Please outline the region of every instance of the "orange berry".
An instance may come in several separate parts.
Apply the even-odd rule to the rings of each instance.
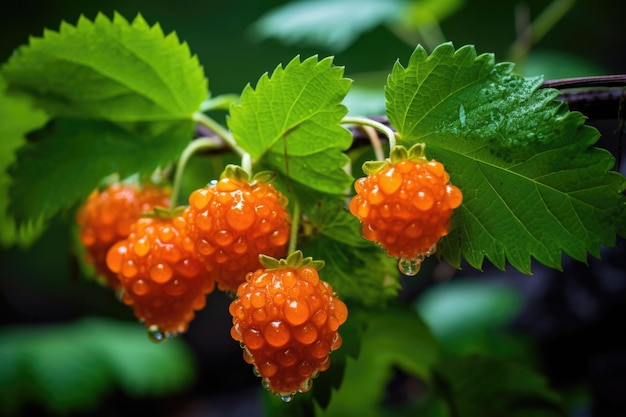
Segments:
[[[115,183],[100,191],[96,190],[92,192],[77,213],[76,220],[80,228],[79,239],[86,249],[86,261],[94,265],[97,273],[106,279],[107,284],[116,291],[120,289],[120,284],[115,273],[111,272],[106,265],[106,254],[113,244],[127,237],[130,232],[131,224],[137,220],[143,212],[152,210],[156,206],[165,207],[169,206],[170,189],[147,184],[140,188],[132,185]]]
[[[441,163],[433,160],[429,161],[423,156],[423,145],[419,144],[407,151],[402,147],[395,147],[392,151],[391,158],[383,163],[375,163],[366,177],[358,179],[355,184],[356,195],[350,200],[349,209],[362,223],[361,233],[364,238],[379,243],[391,256],[400,258],[407,269],[412,265],[412,273],[424,257],[433,254],[439,239],[448,233],[449,221],[453,210],[462,203],[462,192],[449,182],[449,176]]]
[[[179,215],[171,218],[141,217],[132,225],[128,237],[115,244],[109,251],[106,258],[107,265],[116,275],[123,288],[123,301],[132,306],[136,317],[148,327],[152,338],[157,341],[185,332],[196,311],[204,307],[206,295],[213,291],[215,283],[201,261],[197,256],[185,231],[186,222],[183,216]]]
[[[254,365],[255,371],[263,380],[263,385],[288,401],[298,392],[306,392],[311,388],[312,380],[318,373],[327,369],[330,363],[329,354],[341,346],[341,339],[337,328],[347,320],[348,311],[344,303],[336,297],[330,285],[320,279],[316,268],[306,264],[311,258],[301,259],[301,253],[297,252],[276,266],[249,273],[245,282],[238,287],[237,296],[228,309],[233,317],[231,336],[243,345],[245,361]]]
[[[290,221],[286,198],[271,185],[257,180],[250,180],[237,171],[238,177],[225,175],[218,181],[206,187],[193,191],[189,198],[189,206],[184,214],[187,221],[187,231],[207,269],[211,272],[220,289],[234,293],[239,285],[245,281],[246,274],[261,267],[257,257],[262,254],[272,257],[281,257],[285,255],[290,232]]]

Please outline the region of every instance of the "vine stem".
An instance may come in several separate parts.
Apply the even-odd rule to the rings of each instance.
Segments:
[[[341,122],[343,124],[349,124],[363,126],[368,126],[373,128],[383,133],[388,138],[389,144],[390,149],[394,147],[396,143],[396,133],[389,127],[381,123],[371,119],[363,117],[344,117]],[[371,141],[372,135],[368,135]],[[371,143],[375,148],[376,144]]]
[[[215,138],[202,137],[191,141],[183,151],[178,161],[174,175],[172,192],[170,204],[170,208],[174,209],[177,205],[177,202],[181,187],[183,174],[186,166],[191,156],[195,153],[202,150],[219,149],[222,147],[221,141]]]
[[[289,255],[296,250],[299,227],[301,212],[299,201],[296,198],[293,205],[292,219],[289,242],[288,246],[287,255]]]

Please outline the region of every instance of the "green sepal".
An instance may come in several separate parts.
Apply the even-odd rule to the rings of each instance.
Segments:
[[[426,145],[423,143],[415,143],[408,151],[403,145],[395,145],[390,151],[390,157],[382,161],[366,161],[362,166],[362,170],[366,175],[375,174],[391,164],[397,163],[405,160],[426,162],[427,160],[425,156],[425,149]]]
[[[167,208],[159,206],[155,206],[152,210],[141,213],[141,217],[151,217],[164,220],[171,219],[175,218],[183,213],[187,206],[178,206],[174,208]]]
[[[228,164],[220,175],[220,179],[226,178],[243,181],[250,182],[250,177],[249,173],[245,171],[242,167],[234,164]]]
[[[267,170],[263,171],[261,171],[255,174],[252,179],[257,182],[264,184],[268,184],[273,182],[277,176],[276,172]]]
[[[367,161],[362,165],[362,169],[365,174],[367,175],[374,174],[380,171],[389,165],[389,161],[385,160],[386,161]]]
[[[269,256],[261,254],[259,256],[259,262],[267,269],[297,268],[301,268],[309,266],[319,270],[326,264],[323,260],[315,260],[311,257],[307,257],[305,258],[300,250],[296,250],[285,258],[279,260]]]

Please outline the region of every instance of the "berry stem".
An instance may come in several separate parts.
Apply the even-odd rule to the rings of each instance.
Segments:
[[[229,147],[240,156],[244,156],[246,153],[243,149],[238,146],[235,140],[230,132],[214,120],[208,116],[200,112],[195,112],[192,117],[193,121],[202,125],[209,129],[215,133],[226,142]]]
[[[193,154],[201,150],[218,149],[222,147],[220,141],[215,138],[202,137],[191,141],[183,151],[178,161],[174,177],[170,206],[172,209],[176,207],[182,181],[183,174],[188,161]]]
[[[343,124],[349,124],[361,126],[368,126],[373,128],[383,133],[388,138],[389,144],[390,149],[394,147],[396,143],[396,135],[394,131],[390,128],[381,123],[371,119],[363,117],[344,117],[341,122]],[[371,141],[374,135],[368,135]],[[373,146],[376,147],[375,143],[371,142]]]
[[[290,233],[289,243],[288,247],[287,254],[288,255],[295,252],[296,248],[298,235],[301,212],[299,201],[296,199],[294,199],[291,228]]]

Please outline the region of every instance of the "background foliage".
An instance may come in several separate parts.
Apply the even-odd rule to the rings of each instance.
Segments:
[[[440,277],[452,277],[446,266],[425,265],[421,280],[405,281],[399,300],[412,302],[423,318],[401,308],[368,313],[372,321],[365,327],[357,314],[350,317],[345,345],[334,359],[355,391],[316,392],[318,404],[326,404],[334,398],[327,415],[342,415],[341,406],[359,406],[367,414],[380,399],[387,414],[422,411],[427,415],[450,415],[444,393],[456,398],[459,415],[493,415],[519,408],[507,398],[518,398],[520,393],[536,405],[535,415],[560,415],[563,406],[572,414],[602,409],[606,395],[596,392],[600,370],[582,372],[566,384],[557,371],[544,364],[546,318],[551,319],[550,342],[560,335],[579,335],[563,347],[579,353],[577,362],[564,363],[582,369],[607,358],[607,351],[613,351],[618,369],[625,342],[617,336],[597,339],[599,346],[585,348],[576,324],[597,325],[624,311],[624,264],[610,263],[625,249],[620,241],[617,249],[602,254],[606,268],[593,277],[598,283],[595,291],[587,292],[588,280],[578,281],[567,272],[572,260],[563,260],[567,282],[534,265],[535,276],[518,278],[515,273],[502,274],[485,265],[485,278],[499,282],[472,279],[472,269],[467,265],[450,283],[438,284]],[[619,19],[625,7],[617,2],[577,3],[526,56],[511,46],[515,38],[513,2],[471,1],[417,2],[406,10],[404,2],[385,2],[385,10],[373,14],[384,22],[364,18],[343,19],[343,34],[322,44],[309,42],[305,36],[290,36],[295,42],[285,45],[265,32],[258,18],[281,2],[188,2],[173,4],[148,2],[120,3],[46,2],[3,16],[0,50],[3,61],[31,34],[40,35],[44,26],[56,30],[63,18],[74,25],[81,13],[92,20],[100,10],[110,17],[116,9],[130,19],[140,11],[148,22],[160,22],[166,34],[174,29],[200,60],[211,82],[212,95],[237,92],[280,63],[286,65],[296,56],[335,55],[334,64],[347,66],[345,76],[355,80],[348,107],[360,113],[382,114],[382,87],[397,58],[405,65],[416,41],[433,42],[440,38],[432,24],[440,21],[443,34],[457,45],[475,44],[479,52],[495,52],[499,61],[518,57],[516,70],[526,75],[546,74],[546,78],[624,72],[624,63],[616,52],[625,48]],[[183,340],[194,352],[173,344],[178,356],[168,353],[180,366],[166,366],[158,376],[190,382],[189,357],[197,358],[195,385],[178,385],[180,398],[154,380],[154,392],[162,395],[142,400],[151,391],[143,384],[163,359],[155,358],[151,365],[129,360],[121,366],[128,374],[111,375],[113,367],[103,355],[72,363],[90,372],[93,385],[75,383],[76,372],[37,368],[35,362],[20,368],[3,367],[4,382],[13,399],[27,402],[26,411],[68,412],[87,409],[100,394],[116,399],[101,410],[139,404],[159,415],[168,415],[174,404],[188,406],[209,403],[224,410],[258,411],[259,385],[228,336],[227,300],[217,297],[195,322]],[[135,319],[104,290],[84,279],[76,269],[67,233],[70,217],[57,215],[40,240],[26,250],[8,247],[2,251],[0,363],[18,365],[7,357],[23,343],[41,348],[49,356],[94,337],[84,326],[94,329],[93,322],[74,320],[95,314],[123,322],[98,325],[112,348]],[[354,227],[341,217],[330,223],[326,217],[319,222],[328,226],[320,239],[306,243],[310,256],[331,257],[342,227]],[[74,121],[58,124],[54,146],[80,153],[63,153],[54,167],[78,160],[81,151]],[[561,303],[562,312],[573,306],[573,316],[542,312],[537,300],[541,280],[545,294],[554,282],[559,294],[569,295],[573,304]],[[229,157],[217,154],[210,165],[193,159],[185,185],[190,188],[217,174]],[[24,132],[45,123],[45,115],[32,116],[26,102],[4,106],[1,101],[2,117],[24,117]],[[154,116],[170,118],[191,110],[170,107],[177,101],[164,92],[162,97],[151,97],[151,101],[165,103]],[[613,115],[607,121],[591,120],[604,132],[600,144],[615,151],[612,134],[616,122]],[[35,332],[29,337],[16,336],[11,325],[49,325],[47,334]],[[27,202],[17,212],[32,215],[28,210],[56,210],[53,199]],[[38,381],[41,387],[67,388],[74,396],[37,394],[28,385]],[[168,123],[161,132],[169,137],[184,137],[192,126]],[[182,144],[168,139],[167,147],[152,147],[153,158],[180,151]],[[432,376],[419,367],[438,354],[446,358]],[[489,411],[472,409],[484,396],[503,398]],[[349,13],[354,2],[309,2],[314,7],[344,8]],[[383,332],[393,326],[405,330],[406,340],[394,341]],[[356,275],[367,268],[365,248],[353,260]],[[272,398],[262,398],[270,413],[289,412]],[[108,116],[132,117],[123,105],[112,106]],[[545,2],[526,3],[532,17],[544,10]],[[551,383],[560,391],[557,397],[538,374],[546,371]],[[405,354],[392,359],[380,354],[390,347]],[[50,175],[42,179],[57,187],[62,186],[63,178]],[[471,392],[481,383],[500,392]],[[128,130],[141,141],[142,131],[137,124]],[[50,376],[66,378],[64,383],[43,381]],[[304,401],[290,409],[297,415],[296,410],[311,406]],[[127,348],[114,358],[133,358]],[[517,320],[519,332],[511,332],[510,321]],[[466,120],[473,121],[470,106],[465,108]],[[2,402],[4,410],[14,410],[15,404]],[[34,236],[25,230],[24,245]],[[507,376],[513,375],[512,383],[500,384]],[[562,260],[552,257],[549,262],[560,266]],[[338,291],[369,291],[360,287]],[[447,300],[451,308],[437,311]],[[80,132],[99,129],[97,123]],[[361,401],[366,391],[371,403]],[[597,47],[611,43],[615,49]],[[2,141],[0,146],[20,146]],[[90,85],[94,74],[85,74]],[[485,368],[495,372],[481,376]],[[413,35],[413,44],[403,41]],[[184,86],[171,94],[187,91]],[[419,352],[419,363],[411,362]],[[480,354],[479,360],[467,354]],[[2,161],[1,168],[13,161]]]

